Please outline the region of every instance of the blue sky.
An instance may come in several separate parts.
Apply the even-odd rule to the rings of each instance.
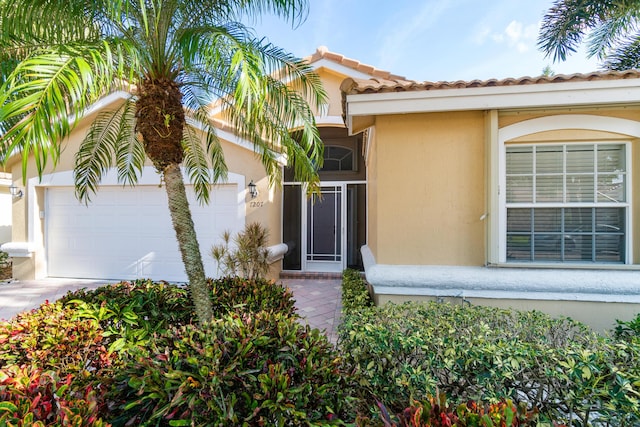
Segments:
[[[465,80],[531,76],[539,76],[548,64],[556,74],[596,71],[599,65],[595,59],[587,60],[585,52],[580,50],[563,63],[554,63],[537,49],[536,44],[540,23],[544,14],[552,4],[552,0],[408,0],[381,1],[377,0],[309,0],[311,9],[307,20],[293,31],[289,24],[277,18],[268,17],[253,25],[258,35],[267,37],[270,42],[300,57],[312,54],[319,45],[327,46],[329,50],[408,78],[421,81]]]

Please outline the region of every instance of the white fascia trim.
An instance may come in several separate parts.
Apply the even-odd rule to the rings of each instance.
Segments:
[[[330,70],[343,75],[346,77],[350,77],[360,79],[368,79],[372,78],[372,75],[364,72],[359,71],[341,64],[339,64],[334,61],[323,58],[311,64],[311,68],[315,71],[317,71],[322,68]]]
[[[555,107],[606,104],[636,103],[640,101],[640,85],[638,79],[612,80],[592,82],[574,82],[471,88],[427,90],[381,93],[347,95],[348,116],[352,116],[451,111]]]
[[[340,116],[315,116],[316,125],[319,126],[338,126],[345,127],[345,123],[342,117]]]
[[[45,187],[68,186],[74,186],[74,178],[72,169],[53,173],[45,175],[40,179],[36,177],[29,179],[29,187]],[[135,186],[160,185],[160,177],[153,166],[145,166]],[[111,186],[115,185],[121,186],[125,185],[118,181],[117,171],[112,167],[102,178],[99,184],[101,186]],[[218,184],[222,185],[227,184],[243,184],[245,179],[243,175],[231,172],[228,172],[227,181],[216,183],[214,186]],[[182,174],[186,185],[190,185],[190,180],[185,168],[181,168]]]
[[[501,144],[513,139],[523,136],[539,132],[567,129],[573,129],[602,131],[627,135],[634,137],[640,137],[640,122],[632,120],[612,117],[578,114],[573,115],[556,115],[527,120],[507,126],[499,130],[499,140]]]

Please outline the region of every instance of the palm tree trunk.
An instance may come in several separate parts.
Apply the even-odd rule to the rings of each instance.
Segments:
[[[206,281],[203,263],[190,210],[188,204],[184,182],[180,168],[178,164],[169,164],[163,171],[168,199],[168,204],[173,225],[188,278],[190,290],[199,324],[202,325],[213,318],[213,310]]]

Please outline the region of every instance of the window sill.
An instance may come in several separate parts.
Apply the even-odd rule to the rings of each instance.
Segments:
[[[506,262],[504,263],[490,264],[486,267],[493,268],[513,268],[536,269],[578,270],[617,270],[624,271],[628,270],[633,271],[640,271],[640,264],[603,263],[593,263],[587,262],[581,263],[577,262],[573,263],[549,262],[548,263],[538,262]]]

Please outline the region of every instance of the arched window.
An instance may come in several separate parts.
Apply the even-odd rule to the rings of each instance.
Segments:
[[[348,147],[332,145],[326,145],[324,151],[324,162],[322,170],[325,171],[354,171],[354,156],[353,149]]]

